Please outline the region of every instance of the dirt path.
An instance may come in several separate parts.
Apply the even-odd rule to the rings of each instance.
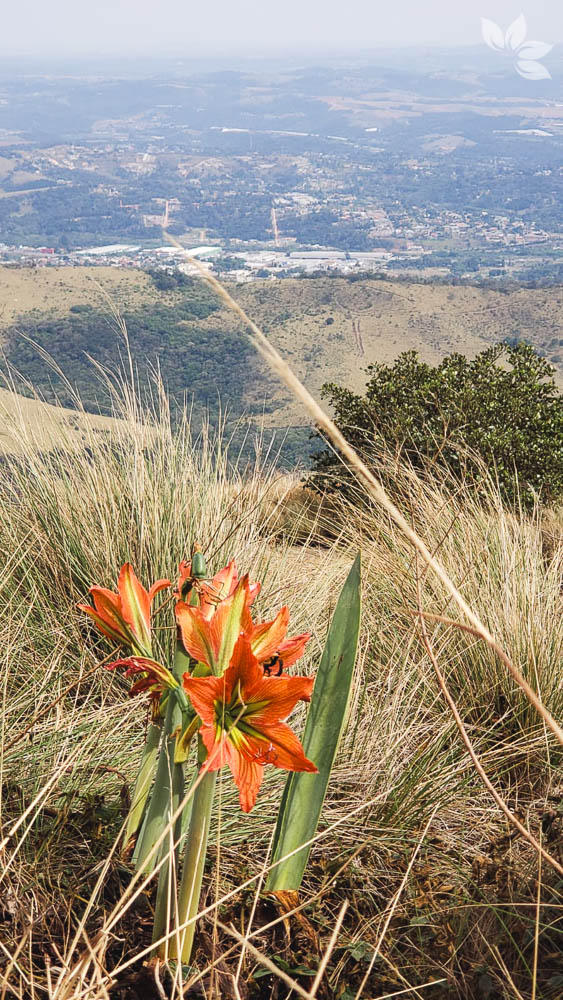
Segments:
[[[365,352],[361,330],[361,323],[359,319],[352,319],[352,327],[356,343],[357,352],[359,357],[365,356]]]

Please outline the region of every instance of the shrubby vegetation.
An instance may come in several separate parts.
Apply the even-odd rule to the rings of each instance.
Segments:
[[[132,355],[138,367],[141,394],[147,399],[152,390],[151,372],[159,371],[173,402],[174,410],[186,400],[193,402],[195,423],[208,411],[213,422],[217,421],[221,409],[234,419],[254,410],[262,411],[270,390],[268,377],[256,368],[255,354],[244,334],[235,328],[228,331],[213,325],[212,316],[218,308],[212,296],[184,276],[158,272],[152,277],[162,290],[180,289],[182,299],[170,305],[159,303],[134,311],[124,312],[122,317]],[[67,316],[27,319],[8,329],[4,353],[7,361],[49,401],[57,399],[65,406],[75,406],[77,392],[85,409],[95,412],[111,413],[111,399],[102,381],[95,377],[91,359],[111,373],[115,373],[119,350],[125,358],[126,346],[123,337],[123,326],[111,315],[88,306],[73,306]],[[59,366],[65,377],[59,378],[54,367]],[[252,397],[259,378],[261,390]],[[53,361],[46,365],[45,351]]]
[[[157,290],[162,291],[168,291],[186,288],[193,287],[193,280],[177,267],[168,269],[162,268],[147,269],[147,272],[151,278]]]
[[[392,365],[377,364],[369,366],[365,397],[332,383],[326,383],[322,392],[334,409],[337,422],[346,438],[370,460],[383,449],[396,453],[420,470],[437,466],[450,471],[456,478],[479,485],[484,464],[497,479],[501,497],[508,502],[520,501],[527,505],[559,497],[563,492],[563,399],[554,382],[552,366],[525,343],[491,346],[471,360],[460,354],[452,354],[435,366],[422,362],[415,351],[404,352]],[[344,487],[349,478],[332,450],[324,449],[315,457],[313,482],[324,486],[327,474],[337,474],[332,483]]]

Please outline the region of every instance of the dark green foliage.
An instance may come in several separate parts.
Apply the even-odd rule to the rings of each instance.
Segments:
[[[231,255],[214,260],[214,269],[220,273],[226,273],[235,270],[245,269],[246,265],[244,258]]]
[[[272,393],[270,382],[257,363],[255,353],[242,331],[215,328],[211,318],[217,307],[211,294],[190,282],[187,288],[181,286],[182,300],[172,305],[156,304],[123,314],[127,329],[131,353],[142,394],[150,394],[152,386],[151,371],[159,370],[174,406],[193,401],[195,422],[205,412],[215,421],[222,409],[233,419],[253,410],[261,412]],[[126,345],[112,317],[91,307],[77,306],[65,317],[41,317],[37,320],[27,319],[8,330],[3,356],[19,372],[48,400],[58,399],[62,404],[73,407],[76,403],[72,391],[41,356],[38,346],[48,353],[80,397],[85,408],[97,412],[111,413],[110,396],[92,364],[92,358],[114,376],[127,370]]]
[[[445,467],[458,478],[478,483],[482,475],[479,460],[484,461],[498,481],[503,498],[510,503],[518,497],[528,506],[537,498],[551,500],[563,494],[563,399],[553,380],[553,368],[526,343],[496,345],[483,351],[473,361],[460,354],[449,355],[437,367],[422,362],[415,351],[404,352],[392,365],[374,364],[367,369],[369,377],[364,397],[329,382],[322,389],[334,410],[336,421],[345,436],[369,460],[382,448],[403,454],[417,469],[427,469],[430,463]],[[318,474],[336,472],[343,485],[347,476],[333,452],[325,449],[314,458],[315,480],[319,484]]]
[[[147,270],[156,288],[161,291],[166,291],[187,288],[193,285],[193,279],[177,268],[171,270],[154,268]]]

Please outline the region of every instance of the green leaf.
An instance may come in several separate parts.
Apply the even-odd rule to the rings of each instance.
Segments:
[[[273,850],[273,862],[278,861],[312,839],[315,835],[340,739],[345,727],[352,685],[359,633],[361,606],[361,557],[358,553],[338,600],[317,674],[303,740],[304,753],[316,764],[319,774],[291,773],[287,781],[279,812]],[[300,886],[310,852],[309,845],[271,869],[265,891],[297,890]]]
[[[183,766],[174,764],[175,739],[171,739],[171,734],[182,721],[181,711],[175,699],[169,697],[164,725],[164,732],[157,764],[154,784],[151,797],[133,856],[133,860],[137,869],[147,873],[153,870],[157,863],[159,854],[169,848],[165,840],[159,851],[150,856],[152,850],[168,820],[169,815],[174,812],[183,795]]]
[[[161,725],[151,724],[149,727],[140,765],[132,795],[131,806],[123,839],[124,847],[127,847],[141,826],[154,776],[157,757],[162,729]]]
[[[169,697],[163,728],[163,736],[156,766],[155,781],[133,856],[133,861],[137,869],[149,873],[157,865],[159,852],[168,850],[164,841],[161,849],[149,858],[150,853],[168,820],[169,815],[173,813],[183,796],[183,765],[174,763],[175,741],[171,736],[183,723],[182,710],[176,698]],[[178,639],[173,668],[174,675],[180,682],[183,672],[189,667],[189,658]],[[177,826],[180,831],[181,816]]]
[[[352,958],[353,958],[357,961],[369,961],[373,955],[374,949],[373,945],[362,939],[347,947],[347,949]]]
[[[180,947],[181,953],[178,957],[178,944],[176,936],[157,950],[162,958],[181,958],[183,965],[190,962],[196,926],[195,919],[199,911],[201,890],[203,878],[217,773],[214,771],[203,774],[198,784],[194,783],[194,793],[191,800],[191,810],[187,830],[183,869],[177,904],[177,921],[180,926],[190,921],[181,935]],[[200,737],[198,737],[198,759],[201,767],[207,756],[207,752]],[[155,925],[154,942],[158,939]]]

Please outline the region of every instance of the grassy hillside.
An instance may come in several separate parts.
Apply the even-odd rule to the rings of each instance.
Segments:
[[[262,361],[253,354],[232,315],[214,301],[206,287],[198,281],[170,291],[159,291],[148,273],[110,268],[50,269],[0,269],[0,335],[6,359],[51,401],[56,397],[71,406],[74,386],[88,409],[109,405],[88,355],[113,373],[125,351],[118,312],[126,322],[133,357],[143,382],[148,369],[158,367],[173,398],[193,397],[197,414],[208,408],[216,412],[218,397],[234,418],[249,413],[260,414],[268,427],[298,427],[303,417],[284,391],[265,371]],[[488,289],[370,280],[351,281],[327,277],[307,280],[259,281],[234,288],[236,296],[282,352],[317,397],[324,381],[331,380],[358,391],[365,385],[365,368],[374,361],[389,362],[405,349],[416,348],[424,360],[434,362],[451,350],[473,355],[492,342],[508,338],[525,338],[557,365],[563,385],[563,289],[521,289],[505,293]],[[21,335],[36,341],[55,361],[71,384],[66,386],[47,364],[43,355]]]
[[[39,399],[31,399],[20,394],[16,394],[7,389],[0,389],[0,453],[21,454],[31,446],[41,452],[62,446],[71,451],[87,446],[89,438],[93,434],[103,437],[109,434],[115,422],[114,418],[87,413],[51,405]]]
[[[150,299],[153,293],[153,283],[148,275],[141,271],[128,271],[109,267],[89,268],[15,268],[0,267],[0,324],[4,329],[20,318],[27,318],[34,315],[48,315],[59,316],[66,315],[73,304],[101,304],[109,294],[121,309],[133,305],[141,305]]]
[[[7,996],[75,1000],[86,996],[132,1000],[199,996],[202,977],[206,996],[267,1000],[290,996],[362,1000],[401,993],[436,1000],[552,1000],[561,995],[561,878],[507,822],[474,769],[440,690],[412,608],[459,617],[440,582],[417,567],[411,548],[378,510],[358,516],[353,504],[309,515],[310,533],[297,544],[295,510],[303,495],[258,462],[250,474],[232,469],[217,438],[194,450],[186,422],[171,427],[165,406],[146,414],[129,398],[108,439],[90,431],[85,449],[38,455],[33,443],[9,460],[0,485],[0,594],[5,611],[0,624],[2,668],[2,879],[0,984]],[[221,805],[214,816],[194,964],[184,970],[185,990],[161,967],[160,976],[143,962],[155,901],[155,878],[136,896],[125,897],[133,869],[117,846],[146,726],[146,705],[129,697],[122,677],[101,667],[112,646],[86,625],[76,606],[93,582],[113,587],[120,562],[131,558],[144,582],[165,575],[175,579],[176,565],[198,539],[215,570],[234,554],[241,569],[264,583],[252,614],[268,621],[283,601],[291,610],[291,634],[306,630],[313,636],[298,670],[314,676],[339,588],[359,547],[363,556],[363,608],[360,648],[350,714],[301,895],[302,908],[292,915],[260,891],[284,775],[269,767],[258,805],[248,819],[241,815],[230,775],[220,772]],[[493,488],[484,502],[443,480],[424,484],[407,470],[393,470],[403,477],[412,523],[552,712],[561,717],[561,526],[554,511],[517,516],[502,509]],[[452,625],[429,621],[426,640],[444,675],[476,753],[501,798],[556,860],[562,832],[561,749],[500,661],[474,636]],[[171,633],[155,618],[159,657],[168,655]],[[341,933],[329,944],[343,902],[349,903]],[[325,517],[342,527],[338,538],[326,541]],[[318,991],[310,986],[324,955],[326,966]],[[230,928],[241,929],[250,948],[233,939]],[[209,976],[215,967],[221,976],[217,990]]]
[[[521,289],[507,294],[480,288],[366,280],[352,283],[344,279],[319,278],[310,280],[286,280],[273,283],[252,283],[238,290],[237,297],[316,394],[323,382],[329,379],[358,392],[365,384],[364,370],[372,361],[390,362],[402,351],[415,348],[427,362],[437,362],[444,354],[456,351],[473,356],[490,343],[514,336],[528,340],[557,365],[563,385],[563,288],[533,290]],[[283,411],[288,422],[293,411],[289,408]]]

